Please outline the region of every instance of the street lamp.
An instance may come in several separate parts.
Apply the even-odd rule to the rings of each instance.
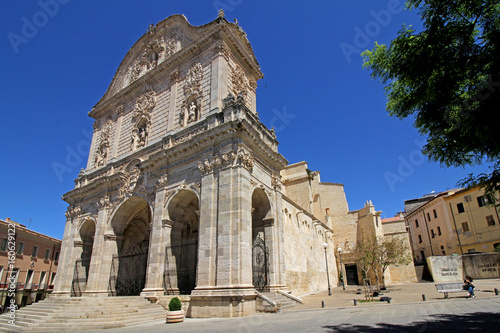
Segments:
[[[341,255],[342,253],[342,249],[339,245],[337,249],[337,250],[339,254],[340,265],[340,269],[341,269],[340,275],[342,279],[342,284],[343,290],[345,290],[345,286],[343,270],[342,259]]]
[[[326,269],[328,285],[328,295],[331,296],[331,290],[329,276],[328,266],[327,253],[326,248],[327,250],[328,245],[327,243],[323,243],[323,247],[325,251]]]

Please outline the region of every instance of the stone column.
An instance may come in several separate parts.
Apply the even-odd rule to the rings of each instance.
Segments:
[[[196,289],[205,289],[215,285],[216,265],[215,261],[216,255],[216,232],[217,196],[217,179],[213,173],[208,172],[203,175],[201,183],[200,217],[199,226],[198,252],[197,275]]]
[[[210,159],[210,165],[203,164],[199,167],[205,174],[202,179],[202,194],[200,218],[200,235],[197,286],[191,295],[192,317],[234,317],[243,316],[255,312],[255,301],[256,295],[252,283],[251,222],[251,208],[250,175],[248,168],[238,164],[234,166],[229,162],[223,162],[217,157]]]
[[[163,223],[164,241],[162,245],[165,250],[165,255],[163,259],[163,273],[165,276],[164,287],[169,294],[176,294],[179,292],[177,280],[177,265],[176,259],[174,255],[171,242],[172,238],[176,239],[180,239],[180,235],[175,235],[175,232],[173,231],[175,222],[170,220],[163,220],[162,223]],[[165,274],[169,272],[172,272],[172,274]],[[176,272],[174,275],[173,272]]]
[[[167,129],[167,133],[171,132],[171,131],[175,130],[175,119],[176,101],[178,85],[179,72],[176,70],[170,74],[170,79],[171,83],[170,90],[170,94],[168,114]]]
[[[112,257],[117,254],[117,239],[120,239],[112,231],[108,230],[107,222],[108,210],[112,208],[108,205],[105,209],[101,209],[98,216],[91,261],[90,264],[89,276],[87,282],[87,287],[84,294],[88,296],[108,296],[109,290],[109,280],[111,272]]]
[[[66,222],[59,260],[58,269],[55,282],[54,290],[51,294],[51,296],[63,296],[71,294],[71,289],[76,259],[72,259],[76,256],[73,255],[74,249],[74,241],[77,231],[78,223],[75,217],[68,215]]]
[[[152,219],[149,244],[148,257],[148,262],[145,288],[141,291],[141,296],[159,296],[164,294],[163,277],[165,254],[165,248],[166,240],[164,237],[164,229],[162,220],[163,214],[163,205],[165,194],[165,190],[163,189],[156,192],[154,209]]]
[[[210,94],[210,102],[209,113],[215,110],[222,111],[222,99],[226,97],[228,93],[227,84],[228,86],[228,69],[227,52],[229,52],[226,46],[222,43],[216,46],[217,53],[212,61],[211,67]]]

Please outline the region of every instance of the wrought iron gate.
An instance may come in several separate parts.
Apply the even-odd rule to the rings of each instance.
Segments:
[[[113,256],[109,286],[109,291],[112,296],[130,296],[139,295],[145,285],[147,260],[147,252],[132,254],[118,255]]]
[[[252,255],[253,284],[256,290],[265,292],[269,290],[268,281],[269,259],[268,251],[265,245],[265,241],[261,237],[259,233],[253,242]]]
[[[82,292],[86,290],[87,281],[90,265],[90,259],[81,260],[83,259],[78,259],[75,263],[74,273],[72,283],[71,292],[71,296],[75,296],[78,297],[82,295]]]
[[[177,289],[180,294],[189,295],[196,286],[197,256],[198,246],[198,240],[196,239],[182,244],[170,246],[166,248],[164,279],[164,287],[167,294],[175,294]]]

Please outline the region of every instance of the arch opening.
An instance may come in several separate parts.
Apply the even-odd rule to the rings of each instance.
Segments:
[[[89,218],[82,223],[78,234],[79,238],[75,243],[75,250],[80,253],[75,254],[77,258],[75,264],[73,275],[71,294],[73,296],[80,296],[86,290],[87,282],[90,270],[90,265],[92,254],[93,245],[96,227],[94,221]]]
[[[150,233],[151,211],[146,200],[136,197],[132,197],[125,202],[118,210],[112,220],[112,227],[116,237],[116,247],[117,253],[113,256],[110,280],[110,294],[118,296],[130,296],[139,295],[145,285]]]
[[[169,203],[167,208],[169,220],[171,226],[170,243],[166,250],[164,278],[165,289],[168,294],[191,294],[192,290],[196,287],[196,278],[198,255],[199,215],[199,200],[196,194],[189,190],[182,190],[175,195]]]
[[[252,195],[252,276],[253,284],[256,290],[263,291],[269,291],[269,254],[268,247],[266,243],[266,231],[266,227],[272,224],[273,220],[271,217],[271,204],[264,190],[262,189],[255,189]]]

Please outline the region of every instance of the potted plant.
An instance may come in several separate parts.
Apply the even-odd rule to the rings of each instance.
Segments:
[[[183,322],[184,318],[184,312],[182,309],[182,305],[180,299],[177,297],[175,297],[170,300],[168,307],[170,311],[167,311],[167,323],[172,323]]]

